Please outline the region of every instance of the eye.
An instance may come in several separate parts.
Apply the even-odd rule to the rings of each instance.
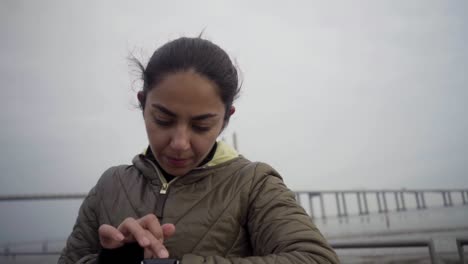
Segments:
[[[168,120],[164,120],[156,118],[154,118],[155,123],[161,126],[170,126],[173,122]]]
[[[197,131],[195,132],[199,132],[201,133],[209,131],[211,128],[206,126],[196,125],[192,125],[193,130]]]

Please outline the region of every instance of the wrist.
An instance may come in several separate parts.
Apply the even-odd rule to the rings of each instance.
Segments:
[[[137,243],[130,243],[124,245],[121,247],[113,249],[108,249],[102,248],[98,255],[98,262],[96,263],[103,264],[126,263],[139,263],[144,257],[143,247],[142,249]]]
[[[143,264],[179,264],[179,261],[176,259],[145,259],[140,263]]]

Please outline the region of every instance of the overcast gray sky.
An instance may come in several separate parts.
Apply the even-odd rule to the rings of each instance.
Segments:
[[[237,111],[226,133],[228,137],[234,130],[238,135],[240,152],[252,160],[266,161],[279,170],[288,185],[295,190],[370,188],[387,188],[468,187],[468,73],[468,22],[466,1],[309,1],[25,1],[1,0],[0,5],[0,123],[0,194],[64,192],[87,192],[106,168],[128,162],[147,145],[147,141],[140,112],[135,106],[135,90],[139,86],[126,58],[131,51],[145,59],[160,45],[179,36],[196,36],[204,29],[204,36],[223,47],[237,62],[243,73],[244,82],[242,94],[236,105]]]

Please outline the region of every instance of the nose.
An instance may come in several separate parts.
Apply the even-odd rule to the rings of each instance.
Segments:
[[[185,127],[179,126],[175,129],[175,130],[172,136],[170,144],[171,148],[176,151],[185,151],[189,149],[190,149],[190,135],[189,131]]]

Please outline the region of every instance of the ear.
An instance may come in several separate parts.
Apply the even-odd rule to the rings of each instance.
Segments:
[[[137,98],[139,102],[143,109],[144,106],[145,100],[145,98],[146,96],[144,92],[143,91],[139,91],[137,94]]]
[[[235,113],[235,108],[236,107],[232,106],[231,107],[229,110],[229,118],[226,118],[228,119],[224,121],[222,129],[220,133],[221,135],[221,133],[228,124],[231,116]]]
[[[229,111],[229,116],[232,116],[235,112],[236,111],[235,106],[231,106],[230,110]]]

